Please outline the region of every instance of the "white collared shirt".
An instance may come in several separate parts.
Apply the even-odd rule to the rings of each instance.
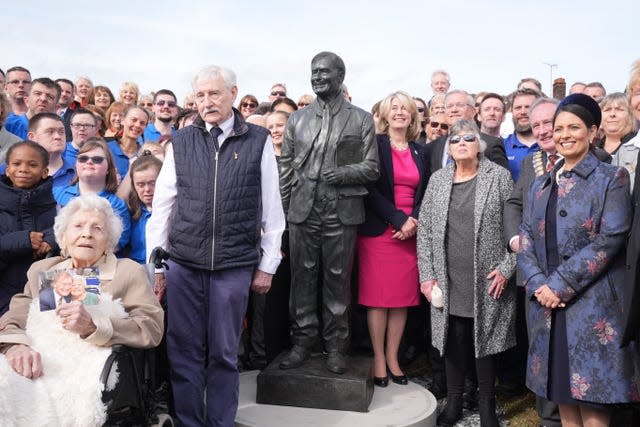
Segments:
[[[281,260],[281,237],[285,227],[285,219],[279,189],[279,177],[276,159],[271,138],[269,135],[264,145],[261,161],[261,191],[262,213],[261,225],[263,232],[261,240],[262,256],[258,266],[259,270],[270,274],[274,274]],[[172,146],[168,144],[163,165],[157,179],[152,206],[153,210],[146,227],[146,238],[147,260],[155,247],[161,247],[165,250],[169,250],[168,244],[169,230],[172,219],[177,196],[175,163]],[[218,125],[223,133],[217,137],[220,148],[232,132],[234,124],[234,115]],[[207,123],[206,127],[208,131],[215,126]]]

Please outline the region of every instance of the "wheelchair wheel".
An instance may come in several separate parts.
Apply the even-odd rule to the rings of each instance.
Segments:
[[[152,427],[174,427],[174,424],[172,418],[169,414],[159,414],[158,416],[157,414],[158,421],[157,423],[152,425]]]

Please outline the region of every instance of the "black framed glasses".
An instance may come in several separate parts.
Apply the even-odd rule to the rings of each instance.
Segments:
[[[172,101],[158,100],[157,102],[156,100],[156,105],[162,107],[166,104],[168,107],[172,108],[176,106],[177,105],[176,102]]]

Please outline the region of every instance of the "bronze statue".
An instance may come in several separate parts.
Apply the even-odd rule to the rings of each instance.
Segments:
[[[372,116],[343,99],[341,87],[345,74],[344,61],[332,52],[321,52],[314,57],[311,64],[311,85],[317,97],[309,106],[292,114],[287,124],[280,162],[280,189],[290,232],[291,268],[291,288],[290,307],[293,348],[279,364],[282,369],[299,367],[309,355],[319,333],[317,286],[322,265],[322,305],[323,327],[322,336],[328,356],[327,370],[341,375],[346,369],[345,353],[349,337],[348,314],[347,310],[350,299],[350,277],[357,227],[364,219],[363,199],[367,192],[365,185],[378,179],[378,158]]]

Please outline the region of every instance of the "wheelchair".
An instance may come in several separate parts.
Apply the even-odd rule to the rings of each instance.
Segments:
[[[157,372],[167,366],[160,366],[161,349],[137,349],[122,345],[117,345],[112,348],[112,352],[105,363],[100,379],[104,387],[102,400],[106,407],[107,419],[105,426],[148,426],[173,427],[174,423],[170,413],[171,394],[167,378],[160,378]],[[150,258],[150,267],[156,267],[167,266],[162,262],[170,256],[160,248],[156,248]],[[153,268],[149,272],[151,283],[153,282]]]
[[[113,347],[112,352],[104,365],[100,380],[104,386],[102,400],[106,407],[107,419],[104,426],[148,426],[173,427],[174,423],[169,411],[170,392],[166,383],[158,384],[155,378],[156,362],[155,349],[136,349],[125,346],[119,345]]]

